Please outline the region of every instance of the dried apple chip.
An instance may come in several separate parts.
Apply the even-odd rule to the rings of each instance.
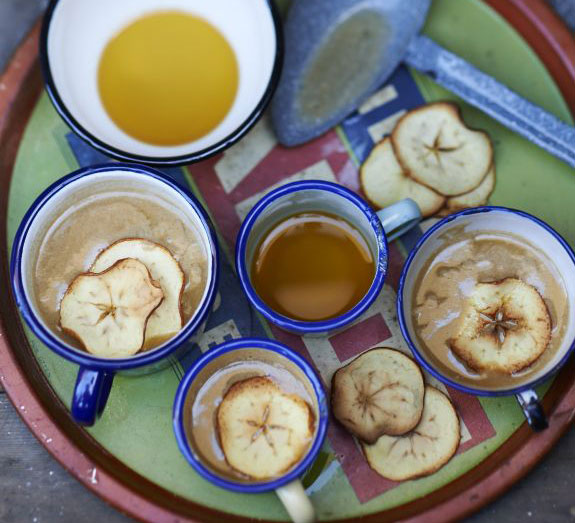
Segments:
[[[363,164],[360,170],[360,180],[363,191],[367,198],[375,207],[384,208],[404,198],[410,198],[417,203],[424,217],[430,216],[437,212],[445,203],[445,197],[407,176],[397,161],[393,149],[390,138],[386,137],[374,147],[369,156]]]
[[[490,139],[486,132],[469,129],[461,119],[458,107],[449,103],[439,102],[426,105],[409,112],[400,119],[392,133],[392,143],[397,158],[405,173],[416,181],[446,196],[453,196],[466,193],[477,187],[486,176],[493,161],[493,147]]]
[[[60,323],[63,330],[80,341],[87,351],[100,357],[113,358],[124,358],[136,354],[143,346],[146,327],[149,317],[162,301],[163,293],[158,284],[153,281],[146,266],[137,259],[121,259],[104,272],[98,274],[92,273],[81,274],[74,279],[68,288],[60,304]]]
[[[264,480],[284,473],[301,460],[311,441],[314,431],[314,416],[309,406],[303,399],[296,395],[284,393],[275,382],[268,378],[258,376],[235,383],[226,393],[217,411],[217,424],[219,440],[227,462],[234,469],[254,479]]]
[[[399,351],[387,348],[376,348],[365,352],[335,373],[332,380],[332,408],[334,415],[352,434],[369,443],[373,443],[383,434],[402,434],[412,429],[420,420],[423,408],[424,383],[422,372],[413,360]]]
[[[493,164],[488,173],[482,182],[476,188],[469,192],[461,195],[447,198],[445,205],[439,214],[442,215],[447,215],[467,208],[485,205],[495,186],[495,168]]]
[[[548,310],[542,297],[534,287],[516,278],[507,278],[497,282],[477,284],[472,291],[460,316],[455,336],[450,342],[451,350],[471,368],[477,371],[490,371],[511,374],[531,365],[545,351],[551,336],[551,322]]]
[[[460,427],[459,418],[451,402],[443,393],[431,386],[426,386],[423,413],[419,424],[411,431],[404,435],[398,436],[383,435],[372,445],[362,443],[363,451],[370,467],[383,477],[395,481],[403,481],[429,475],[435,472],[445,465],[455,453],[460,443]]]
[[[181,308],[181,296],[184,288],[185,276],[179,264],[168,249],[154,242],[140,238],[131,238],[117,241],[99,253],[90,270],[94,272],[102,272],[122,258],[134,258],[145,264],[154,280],[158,282],[164,294],[164,299],[160,306],[154,311],[148,321],[145,337],[145,347],[157,346],[181,330],[183,323]]]

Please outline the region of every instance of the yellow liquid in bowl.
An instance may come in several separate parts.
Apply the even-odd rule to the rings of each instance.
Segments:
[[[141,18],[125,28],[107,44],[100,61],[98,73],[98,84],[102,102],[111,119],[125,132],[134,138],[150,144],[168,146],[185,144],[203,137],[219,125],[232,107],[238,89],[239,73],[235,53],[223,35],[207,21],[199,17],[176,11],[157,12]]]

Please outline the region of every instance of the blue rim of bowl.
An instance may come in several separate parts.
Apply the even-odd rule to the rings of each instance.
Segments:
[[[355,193],[339,184],[325,181],[313,180],[305,180],[287,184],[272,191],[266,195],[251,209],[241,226],[237,239],[235,256],[236,260],[236,266],[241,285],[250,302],[266,319],[284,329],[301,333],[315,333],[326,332],[338,329],[352,322],[367,310],[380,293],[386,277],[388,258],[388,249],[387,240],[380,220],[367,203]],[[275,312],[260,298],[251,284],[249,270],[246,264],[245,256],[248,241],[252,228],[262,211],[271,203],[277,199],[289,194],[301,190],[321,190],[330,192],[345,198],[355,205],[367,217],[375,234],[378,246],[378,258],[373,282],[364,297],[351,309],[342,315],[328,320],[312,322],[296,320]]]
[[[537,379],[515,388],[496,390],[479,389],[463,385],[443,375],[427,361],[411,338],[408,331],[403,308],[403,301],[404,285],[412,262],[422,246],[435,232],[446,224],[465,216],[483,213],[496,212],[511,213],[533,221],[554,237],[562,246],[570,258],[575,268],[575,253],[563,237],[550,226],[538,218],[526,212],[501,206],[484,206],[461,211],[444,218],[433,226],[420,238],[415,246],[411,251],[404,265],[400,278],[397,300],[397,310],[400,328],[403,336],[418,363],[433,376],[442,382],[462,392],[479,396],[506,396],[520,393],[534,388],[546,381],[557,372],[567,361],[575,349],[575,340],[558,363],[551,369]]]
[[[16,303],[23,317],[35,334],[42,342],[59,355],[75,363],[92,369],[111,370],[124,370],[155,363],[169,355],[180,347],[197,329],[205,320],[212,306],[215,297],[218,281],[219,255],[218,244],[207,214],[199,203],[187,190],[152,168],[132,164],[112,163],[93,166],[75,171],[61,178],[46,189],[35,201],[23,217],[13,243],[10,265],[12,287]],[[194,210],[206,231],[210,244],[213,269],[206,294],[195,314],[178,334],[154,350],[128,358],[116,359],[99,358],[68,346],[59,340],[38,318],[33,311],[25,292],[21,270],[21,252],[33,220],[48,201],[63,188],[79,179],[98,173],[119,170],[149,176],[163,183],[182,196]]]
[[[242,138],[257,122],[270,102],[279,82],[283,63],[284,52],[283,31],[280,14],[273,0],[265,0],[272,17],[274,27],[276,48],[274,63],[266,89],[261,98],[251,113],[236,129],[223,139],[210,146],[193,153],[175,156],[149,156],[130,153],[110,145],[96,137],[81,125],[66,106],[59,93],[51,72],[48,54],[48,37],[52,19],[56,8],[61,0],[51,0],[45,13],[40,36],[40,63],[47,93],[55,109],[60,116],[77,135],[87,143],[99,151],[118,160],[138,162],[146,164],[164,166],[181,166],[203,160],[222,152]]]
[[[197,360],[184,376],[177,390],[174,402],[173,415],[173,426],[176,439],[181,452],[193,468],[205,479],[220,487],[243,493],[259,493],[274,490],[298,478],[311,466],[322,446],[326,435],[329,416],[326,396],[320,379],[312,367],[305,359],[283,344],[271,339],[255,338],[243,338],[224,343],[209,350]],[[319,418],[316,422],[317,428],[313,442],[305,456],[297,465],[286,474],[278,478],[266,482],[243,483],[228,480],[215,473],[203,464],[190,447],[184,425],[184,418],[183,413],[190,386],[201,370],[210,362],[226,353],[240,349],[251,349],[269,350],[284,357],[299,367],[309,380],[314,390],[318,404]]]

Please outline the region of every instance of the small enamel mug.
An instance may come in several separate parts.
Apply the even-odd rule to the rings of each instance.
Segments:
[[[156,165],[182,165],[201,160],[222,151],[240,139],[259,119],[270,101],[279,80],[283,58],[283,44],[280,16],[272,0],[131,0],[51,0],[46,12],[40,40],[40,58],[47,91],[56,110],[77,135],[95,148],[114,158]],[[109,116],[103,104],[98,87],[98,68],[102,54],[108,42],[124,28],[139,18],[164,10],[178,11],[200,17],[212,24],[227,40],[236,55],[239,73],[238,90],[230,110],[221,122],[207,134],[190,142],[179,145],[156,145],[142,142],[123,131]],[[174,78],[166,78],[166,82],[176,82]]]
[[[418,362],[431,374],[444,383],[466,393],[487,397],[515,395],[531,427],[537,431],[546,429],[547,422],[542,406],[534,389],[554,375],[565,364],[575,348],[575,272],[575,253],[562,237],[546,223],[531,215],[521,211],[500,207],[487,206],[465,210],[443,219],[428,230],[420,239],[407,259],[401,275],[397,301],[398,318],[403,336]],[[413,303],[413,290],[419,274],[431,257],[442,246],[440,237],[451,230],[463,230],[468,231],[481,231],[500,232],[522,237],[549,255],[564,283],[570,312],[567,316],[567,323],[561,344],[552,359],[544,366],[536,371],[528,382],[513,388],[491,389],[470,386],[447,376],[435,367],[423,347],[418,343],[414,328],[412,315]]]
[[[173,426],[178,445],[183,455],[198,474],[208,481],[220,487],[238,492],[255,494],[275,490],[291,518],[295,523],[309,523],[315,520],[315,511],[299,479],[313,463],[323,444],[327,429],[329,415],[327,401],[321,381],[311,366],[306,360],[284,345],[273,340],[254,338],[244,338],[224,343],[204,353],[185,374],[178,388],[175,399],[173,414]],[[200,449],[196,445],[189,429],[197,421],[194,414],[194,403],[200,389],[216,371],[226,366],[245,361],[249,357],[288,369],[301,381],[312,401],[311,407],[315,418],[315,431],[307,451],[298,463],[283,475],[266,481],[252,481],[225,474],[203,457]],[[215,423],[212,428],[215,436]]]
[[[416,203],[409,199],[402,200],[382,210],[375,212],[366,201],[350,190],[336,183],[316,180],[292,182],[272,191],[263,197],[251,210],[241,226],[236,245],[236,266],[242,287],[253,307],[269,321],[290,332],[319,335],[342,328],[354,321],[372,304],[380,292],[385,280],[387,270],[388,252],[387,242],[405,233],[421,220],[421,213]],[[375,264],[375,274],[371,286],[365,295],[352,309],[337,317],[323,321],[302,321],[293,319],[278,313],[269,307],[258,295],[252,285],[250,274],[254,256],[258,246],[263,238],[274,225],[288,217],[301,212],[327,212],[342,218],[355,227],[364,237],[371,251]]]
[[[160,172],[146,167],[116,163],[87,168],[72,173],[60,179],[43,192],[32,205],[24,217],[15,237],[11,259],[12,286],[16,303],[24,319],[38,338],[55,353],[80,366],[73,396],[71,410],[75,421],[85,425],[92,425],[103,411],[116,373],[139,375],[150,373],[166,367],[170,360],[189,347],[185,342],[201,331],[211,309],[216,292],[218,276],[218,253],[217,242],[207,215],[193,196]],[[124,359],[101,358],[71,346],[58,333],[47,326],[39,311],[34,290],[33,272],[39,252],[39,246],[48,226],[75,203],[102,190],[119,191],[124,195],[132,193],[136,196],[152,195],[181,212],[195,225],[201,239],[208,261],[207,284],[200,302],[195,312],[178,334],[156,348]]]

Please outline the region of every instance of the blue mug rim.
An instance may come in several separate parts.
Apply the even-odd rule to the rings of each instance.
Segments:
[[[210,349],[199,358],[185,374],[177,389],[173,410],[173,427],[178,446],[180,450],[188,462],[200,476],[221,488],[243,493],[259,493],[274,490],[300,477],[311,465],[316,458],[323,445],[327,431],[329,416],[326,395],[321,380],[309,362],[287,346],[275,340],[260,338],[242,338],[229,341]],[[300,368],[312,385],[318,404],[319,417],[317,421],[317,429],[313,442],[304,458],[286,474],[273,480],[250,483],[241,483],[226,479],[210,470],[194,453],[189,444],[184,425],[184,417],[183,413],[190,386],[201,371],[207,364],[226,353],[249,348],[268,350],[286,358]]]
[[[273,21],[276,49],[273,65],[266,89],[250,114],[233,131],[216,143],[192,153],[174,156],[152,156],[130,153],[113,146],[98,138],[80,124],[66,105],[60,95],[51,72],[48,49],[48,37],[53,15],[60,0],[50,0],[43,19],[39,43],[40,66],[44,78],[46,91],[57,113],[80,138],[99,151],[120,161],[130,161],[159,166],[181,166],[209,158],[223,151],[241,139],[256,124],[269,104],[279,83],[284,59],[284,49],[283,26],[280,14],[273,0],[264,0],[270,12]]]
[[[102,370],[125,370],[152,364],[167,357],[181,346],[197,329],[205,320],[210,310],[215,297],[219,275],[219,249],[217,240],[208,215],[193,195],[186,189],[156,170],[146,166],[118,163],[106,163],[77,170],[59,179],[42,192],[27,211],[20,224],[13,243],[10,265],[12,287],[16,304],[26,322],[38,338],[55,353],[83,367]],[[183,197],[194,210],[206,232],[210,242],[212,263],[212,272],[207,292],[195,315],[178,334],[154,350],[127,358],[109,359],[100,358],[69,347],[58,339],[36,316],[26,296],[21,268],[22,249],[33,221],[42,208],[63,188],[79,179],[99,173],[118,170],[148,176],[162,182]]]
[[[538,378],[517,387],[508,389],[488,390],[471,387],[457,382],[445,376],[429,363],[409,334],[403,306],[405,282],[412,262],[422,246],[434,233],[445,225],[463,216],[492,212],[501,212],[514,214],[530,220],[538,225],[553,236],[564,249],[570,258],[575,269],[575,253],[564,238],[552,227],[540,219],[524,211],[500,206],[482,206],[457,212],[442,219],[425,232],[411,251],[404,265],[400,278],[396,304],[400,328],[404,339],[409,347],[418,363],[433,376],[442,382],[462,392],[479,396],[490,397],[497,397],[515,395],[535,388],[543,383],[559,371],[561,367],[565,364],[575,349],[575,338],[562,358],[553,367]]]
[[[313,180],[302,180],[283,185],[262,197],[250,211],[244,220],[237,237],[235,255],[237,272],[243,289],[253,307],[268,320],[283,329],[294,332],[303,333],[322,333],[338,329],[352,322],[365,312],[378,296],[384,284],[387,272],[388,258],[388,245],[386,235],[380,220],[369,204],[354,192],[339,184],[327,181]],[[315,190],[331,192],[346,199],[355,205],[367,218],[373,230],[378,246],[378,254],[375,262],[375,273],[373,281],[365,296],[351,309],[345,313],[332,319],[312,322],[293,319],[278,313],[268,306],[258,295],[251,283],[249,269],[246,264],[246,251],[248,242],[253,226],[264,209],[275,200],[284,196],[302,190]]]

